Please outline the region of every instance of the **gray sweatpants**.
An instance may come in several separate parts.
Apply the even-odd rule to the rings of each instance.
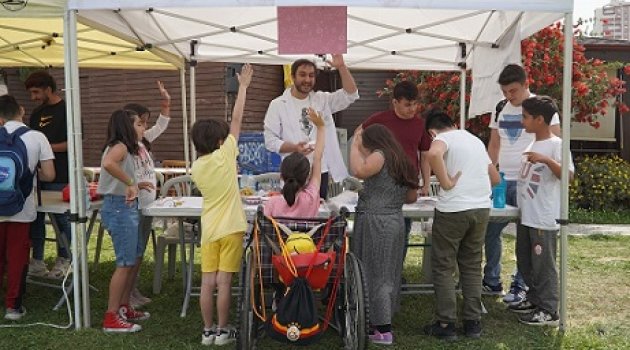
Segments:
[[[487,224],[489,219],[489,209],[472,209],[459,212],[442,212],[435,210],[432,235],[431,259],[436,305],[435,319],[444,322],[455,322],[457,317],[457,307],[454,276],[456,265],[460,272],[460,282],[464,301],[461,315],[463,320],[481,320],[481,272],[482,252]]]
[[[558,230],[551,231],[541,230],[518,224],[517,229],[516,254],[518,270],[521,272],[526,283],[529,288],[527,295],[527,299],[534,305],[554,314],[558,312],[559,295],[558,286],[558,271],[556,265],[557,241]]]

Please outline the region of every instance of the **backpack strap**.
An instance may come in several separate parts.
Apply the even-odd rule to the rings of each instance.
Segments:
[[[495,123],[499,122],[498,121],[498,117],[500,113],[504,108],[508,101],[507,99],[503,99],[497,103],[495,107]]]
[[[12,137],[19,137],[31,130],[31,129],[26,126],[22,126],[18,128],[12,133],[11,132]]]

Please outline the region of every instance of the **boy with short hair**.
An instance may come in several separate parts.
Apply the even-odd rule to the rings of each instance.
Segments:
[[[239,88],[232,115],[230,127],[225,121],[217,119],[209,119],[197,121],[192,128],[192,139],[195,147],[200,156],[193,164],[191,172],[192,178],[203,197],[201,221],[202,281],[200,300],[200,306],[204,324],[202,339],[202,345],[224,345],[236,341],[236,331],[228,327],[232,275],[239,271],[243,248],[243,237],[247,224],[237,183],[237,172],[238,140],[242,120],[247,88],[250,84],[253,71],[251,65],[245,64],[238,76]],[[217,308],[218,324],[214,324],[213,317],[214,301],[212,296],[217,289]]]
[[[523,124],[525,131],[535,134],[535,141],[527,148],[523,154],[517,188],[517,199],[521,214],[521,220],[517,227],[516,255],[518,268],[529,287],[526,300],[514,305],[509,306],[510,311],[525,314],[520,317],[520,322],[531,325],[558,325],[558,274],[556,266],[557,236],[559,225],[556,221],[560,216],[560,208],[562,145],[562,140],[551,132],[550,123],[559,110],[554,101],[548,96],[534,96],[523,101]],[[569,159],[569,176],[572,177],[574,167],[571,159]]]
[[[440,189],[435,210],[432,237],[431,262],[435,295],[435,323],[424,327],[424,332],[428,335],[447,340],[456,340],[455,324],[457,317],[457,300],[453,275],[459,267],[463,304],[461,315],[465,336],[478,339],[481,335],[481,273],[482,251],[491,205],[491,185],[499,182],[500,178],[487,153],[481,140],[467,131],[457,129],[449,116],[442,112],[432,110],[426,119],[426,129],[434,139],[427,154],[431,168],[440,182]]]
[[[494,165],[498,167],[500,171],[504,173],[507,186],[506,199],[506,204],[516,206],[516,184],[520,167],[520,158],[523,152],[534,140],[534,135],[526,131],[521,123],[522,117],[522,103],[525,99],[535,96],[529,89],[527,73],[522,66],[515,64],[510,64],[505,66],[498,78],[498,82],[505,98],[497,104],[489,125],[491,132],[488,147],[488,153]],[[486,263],[483,273],[483,293],[487,295],[503,295],[503,286],[501,280],[502,231],[508,223],[490,222],[487,228],[485,240],[485,251]],[[509,304],[518,303],[525,298],[527,287],[517,269],[512,276],[512,281],[509,292],[504,295],[503,301]],[[556,135],[560,135],[559,116],[554,114],[550,124],[551,131]]]
[[[15,321],[20,319],[27,313],[21,301],[25,291],[25,282],[28,269],[30,244],[29,232],[31,223],[36,219],[37,214],[35,200],[35,190],[34,186],[29,193],[21,193],[25,196],[22,210],[11,216],[0,216],[0,285],[2,281],[6,265],[7,275],[7,291],[5,295],[5,302],[6,310],[5,319]],[[14,133],[21,133],[20,137],[26,149],[26,155],[30,172],[34,173],[38,163],[40,163],[39,178],[43,181],[52,181],[55,177],[55,170],[53,162],[54,156],[49,142],[41,132],[29,130],[23,122],[24,110],[11,95],[0,96],[0,120],[3,124],[1,132],[9,134],[3,138],[7,143]],[[9,183],[9,179],[3,176],[0,180],[2,191],[14,185]],[[3,168],[8,164],[3,161]],[[2,170],[7,173],[7,168]]]

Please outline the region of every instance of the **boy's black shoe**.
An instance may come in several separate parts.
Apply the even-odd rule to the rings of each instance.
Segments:
[[[425,334],[436,337],[440,339],[451,341],[456,340],[457,336],[455,330],[455,323],[443,323],[437,320],[435,323],[425,326],[424,329]]]
[[[463,328],[465,336],[472,338],[480,338],[481,334],[481,325],[480,321],[476,320],[464,320],[463,323]]]

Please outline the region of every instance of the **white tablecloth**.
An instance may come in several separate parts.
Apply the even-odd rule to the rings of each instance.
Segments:
[[[198,197],[168,197],[159,199],[154,202],[147,208],[143,209],[143,215],[159,217],[199,217],[201,214],[202,198]],[[319,212],[320,216],[325,217],[329,215],[331,211],[338,212],[340,207],[345,206],[351,213],[354,212],[358,196],[356,192],[348,191],[344,191],[339,195],[330,199],[321,205]],[[436,200],[431,197],[420,197],[416,203],[403,205],[403,212],[405,216],[414,219],[425,219],[433,217]],[[493,208],[490,215],[492,221],[513,221],[519,217],[519,209],[511,206],[506,206],[506,208],[500,209]],[[249,219],[253,218],[256,212],[258,205],[250,205],[244,204],[244,208],[246,215]]]

